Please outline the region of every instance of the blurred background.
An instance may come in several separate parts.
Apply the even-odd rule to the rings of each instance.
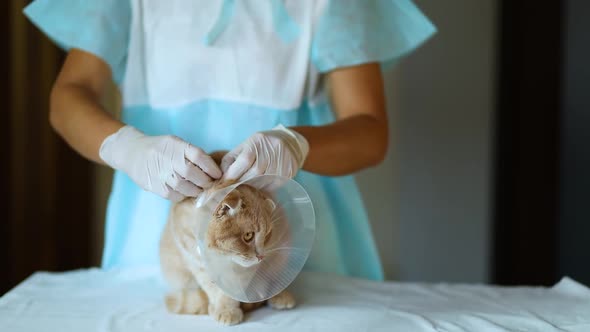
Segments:
[[[590,212],[586,207],[590,192],[590,25],[590,2],[581,0],[547,2],[498,0],[465,0],[415,1],[440,30],[437,35],[386,76],[391,133],[391,147],[386,161],[378,167],[360,173],[358,178],[388,279],[413,281],[551,285],[565,274],[590,286]],[[50,129],[48,121],[48,91],[65,56],[25,19],[20,10],[30,1],[13,0],[0,2],[2,36],[7,46],[0,63],[3,80],[2,98],[7,108],[0,132],[1,179],[0,222],[0,295],[37,270],[60,271],[99,265],[102,246],[104,209],[110,188],[110,170],[92,165],[71,151]],[[112,97],[104,102],[116,113],[119,98],[114,87]]]

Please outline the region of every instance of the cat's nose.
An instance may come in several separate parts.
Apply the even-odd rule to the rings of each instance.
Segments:
[[[260,261],[265,257],[262,255],[256,255],[256,256],[258,260],[259,261]]]

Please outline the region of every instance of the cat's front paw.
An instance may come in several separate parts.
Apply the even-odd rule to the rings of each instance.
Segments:
[[[189,290],[182,290],[167,295],[164,301],[169,312],[180,314],[207,314],[208,299],[205,293],[200,289]]]
[[[296,303],[294,296],[288,291],[285,290],[268,300],[268,304],[274,309],[281,310],[290,309],[294,307],[295,307]]]
[[[209,315],[213,317],[217,321],[223,324],[228,325],[234,325],[240,323],[243,319],[243,312],[240,308],[230,307],[223,307],[219,309],[213,308],[210,304],[209,309]]]

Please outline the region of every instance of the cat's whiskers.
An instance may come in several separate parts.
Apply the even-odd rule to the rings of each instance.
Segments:
[[[265,254],[271,253],[271,252],[279,250],[297,250],[300,248],[292,247],[276,247],[278,248],[273,248],[269,250],[265,250]]]

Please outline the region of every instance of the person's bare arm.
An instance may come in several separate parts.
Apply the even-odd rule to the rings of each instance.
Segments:
[[[332,106],[337,116],[337,121],[331,124],[323,126],[304,126],[291,128],[304,136],[309,143],[310,149],[303,170],[324,175],[336,176],[349,174],[380,163],[385,158],[388,142],[388,124],[385,106],[385,97],[382,77],[379,64],[372,63],[346,68],[338,69],[328,74],[331,91]]]
[[[100,102],[104,99],[111,77],[111,71],[108,65],[101,59],[89,53],[74,49],[69,52],[52,89],[50,100],[50,123],[59,135],[75,150],[83,156],[98,163],[103,163],[99,156],[99,149],[105,138],[120,129],[124,124],[113,118],[103,107]]]

